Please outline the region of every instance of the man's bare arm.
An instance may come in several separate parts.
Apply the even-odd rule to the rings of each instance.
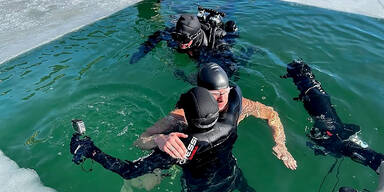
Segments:
[[[183,158],[185,154],[186,150],[184,145],[179,138],[180,137],[186,138],[187,135],[180,133],[175,132],[168,135],[162,133],[171,131],[178,123],[185,123],[186,121],[184,115],[184,111],[181,109],[177,109],[172,111],[169,115],[164,118],[157,121],[154,125],[150,127],[135,141],[134,145],[141,149],[148,150],[158,147],[160,150],[164,151],[170,155],[175,158]]]
[[[272,135],[277,146],[279,144],[284,144],[285,146],[285,138],[284,129],[279,117],[278,113],[271,107],[265,105],[259,102],[253,101],[243,97],[242,102],[242,110],[241,114],[239,118],[239,122],[245,118],[251,115],[257,118],[266,119],[268,122],[269,127],[271,127],[272,133]]]
[[[278,113],[271,107],[265,105],[261,103],[250,100],[243,97],[242,100],[242,111],[239,118],[239,122],[245,118],[251,115],[257,118],[266,119],[270,128],[271,128],[273,138],[276,144],[273,148],[274,154],[278,159],[282,160],[287,167],[293,170],[297,168],[296,162],[292,156],[288,151],[285,145],[286,138],[285,137],[284,128],[280,120]]]

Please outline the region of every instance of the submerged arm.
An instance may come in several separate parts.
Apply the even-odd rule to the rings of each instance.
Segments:
[[[164,29],[166,30],[161,30],[157,31],[153,34],[148,37],[147,41],[146,41],[139,47],[138,52],[134,53],[131,58],[130,63],[132,64],[137,62],[153,49],[157,44],[163,40],[169,40],[170,32],[173,29],[169,28]]]
[[[292,156],[288,151],[285,143],[286,139],[283,126],[280,120],[278,113],[271,107],[265,105],[261,103],[250,100],[243,97],[242,100],[242,111],[239,118],[239,122],[245,118],[251,115],[257,118],[263,119],[267,120],[268,124],[271,129],[273,138],[276,144],[273,148],[274,154],[276,157],[284,162],[285,166],[293,170],[297,167],[295,159]]]
[[[92,159],[101,164],[104,168],[114,172],[118,174],[125,179],[130,179],[135,178],[144,174],[153,172],[157,168],[163,169],[167,169],[171,167],[176,161],[163,152],[157,150],[149,155],[132,162],[133,161],[124,161],[106,154],[100,151],[95,151],[93,154]]]
[[[158,168],[163,169],[167,169],[177,161],[165,153],[157,149],[149,155],[132,162],[130,161],[124,161],[106,154],[99,149],[99,148],[95,146],[91,138],[87,137],[80,138],[80,134],[76,133],[71,137],[70,148],[70,152],[74,155],[73,162],[77,164],[81,162],[82,157],[90,158],[94,160],[100,164],[105,168],[118,174],[125,179],[129,179],[137,177],[153,171]]]

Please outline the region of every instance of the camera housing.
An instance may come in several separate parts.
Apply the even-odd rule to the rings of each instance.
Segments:
[[[83,121],[78,119],[74,119],[73,121],[72,119],[72,125],[75,131],[80,134],[82,135],[86,132],[86,128],[84,123]]]
[[[204,8],[200,6],[198,6],[198,10],[197,17],[198,17],[200,22],[208,23],[214,27],[220,27],[222,24],[222,19],[225,15],[225,13],[217,11],[212,9]],[[206,14],[207,12],[208,14],[208,15]]]

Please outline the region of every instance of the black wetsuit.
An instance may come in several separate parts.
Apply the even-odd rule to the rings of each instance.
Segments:
[[[303,102],[305,108],[314,121],[313,127],[308,134],[308,136],[316,145],[325,148],[323,149],[314,147],[315,153],[326,155],[328,152],[337,157],[341,157],[342,155],[350,157],[353,160],[369,167],[376,171],[380,164],[384,159],[384,155],[376,152],[371,149],[362,147],[349,139],[349,138],[361,129],[358,125],[350,124],[344,124],[341,120],[332,106],[329,95],[322,89],[320,82],[317,81],[309,66],[301,61],[295,61],[287,65],[287,75],[283,76],[285,78],[291,77],[300,92],[299,98],[294,98]]]
[[[232,153],[232,148],[237,138],[237,123],[241,109],[241,90],[236,86],[229,94],[229,99],[228,108],[225,112],[221,113],[218,121],[212,129],[206,132],[200,133],[188,133],[188,129],[181,128],[178,130],[188,134],[190,136],[186,139],[182,139],[188,150],[190,155],[187,154],[188,160],[184,162],[179,161],[171,157],[166,153],[156,149],[149,155],[141,158],[135,161],[124,161],[106,154],[92,144],[87,151],[91,151],[88,156],[100,164],[105,168],[114,172],[126,179],[134,178],[153,171],[158,168],[163,169],[167,169],[176,164],[182,167],[183,173],[181,179],[183,191],[194,192],[228,192],[237,189],[244,192],[250,192],[255,191],[247,183],[240,170],[237,165],[237,162]],[[197,143],[191,146],[193,138],[197,138]],[[95,154],[90,155],[94,150]]]
[[[248,60],[248,58],[243,58],[237,59],[230,50],[230,49],[234,42],[234,39],[239,36],[237,32],[231,33],[226,32],[220,27],[212,27],[208,24],[201,23],[201,27],[202,33],[192,42],[191,48],[183,50],[178,48],[178,43],[172,38],[171,34],[176,31],[175,27],[168,28],[168,27],[163,30],[157,31],[153,34],[148,37],[148,40],[143,43],[139,48],[138,52],[134,53],[131,58],[130,63],[132,64],[137,62],[154,48],[159,42],[163,41],[167,41],[168,46],[177,50],[178,52],[187,54],[198,62],[198,65],[211,62],[215,62],[221,66],[230,78],[238,69],[237,63],[238,64],[237,60]],[[176,74],[177,75],[184,80],[190,82],[190,80],[185,78],[185,74]],[[247,50],[246,53],[248,54],[252,54],[254,50]],[[180,71],[175,72],[180,73]]]

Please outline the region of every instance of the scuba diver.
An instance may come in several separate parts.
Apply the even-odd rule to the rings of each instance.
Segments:
[[[99,163],[105,168],[118,174],[125,179],[131,179],[152,172],[156,169],[169,169],[172,165],[176,164],[182,167],[183,173],[181,179],[183,191],[194,192],[202,192],[215,191],[229,192],[237,189],[242,192],[252,192],[256,191],[248,185],[241,171],[237,166],[237,162],[232,153],[232,149],[237,137],[237,127],[232,125],[234,119],[236,122],[240,115],[236,112],[241,106],[241,96],[240,91],[234,92],[229,96],[237,101],[229,106],[226,120],[218,122],[219,118],[219,109],[216,99],[209,93],[207,89],[200,87],[196,87],[181,95],[176,107],[181,108],[185,111],[185,115],[188,125],[175,127],[175,131],[186,133],[190,136],[182,141],[188,148],[185,157],[178,159],[173,158],[166,153],[158,149],[154,149],[152,153],[135,161],[124,161],[106,154],[96,147],[89,137],[80,138],[80,133],[73,134],[70,145],[70,152],[75,155],[73,160],[76,164],[80,163],[82,157],[89,158]]]
[[[284,129],[277,112],[273,110],[273,108],[252,100],[242,97],[240,89],[237,85],[230,85],[227,74],[225,72],[217,63],[209,63],[202,66],[201,67],[198,73],[197,82],[198,86],[208,89],[215,99],[216,99],[219,110],[219,118],[218,122],[231,122],[230,125],[237,129],[238,124],[245,118],[249,116],[253,116],[256,118],[265,119],[271,129],[273,138],[276,144],[273,148],[273,153],[278,159],[282,160],[285,166],[294,171],[297,167],[296,161],[288,151],[285,142],[285,138]],[[136,146],[142,149],[148,150],[158,148],[174,158],[183,158],[187,151],[184,143],[180,140],[189,136],[187,134],[179,132],[173,130],[173,128],[179,124],[186,124],[185,113],[184,109],[175,109],[167,116],[161,119],[143,133],[135,143]],[[240,106],[233,111],[231,106],[236,105]],[[235,99],[234,95],[239,95],[240,99]]]
[[[360,131],[360,127],[357,125],[343,123],[337,114],[330,101],[330,97],[323,89],[320,82],[315,79],[315,75],[312,73],[311,69],[307,64],[300,60],[296,60],[288,64],[287,69],[287,74],[281,77],[284,78],[292,78],[300,93],[298,98],[293,98],[296,100],[302,101],[306,110],[315,122],[313,126],[307,135],[314,144],[310,145],[317,156],[318,154],[325,155],[330,154],[338,158],[345,156],[349,157],[354,161],[369,167],[378,174],[384,174],[384,155],[368,148],[369,147],[357,137],[356,133]],[[352,189],[344,187],[339,190],[341,191],[347,191]]]
[[[143,57],[155,47],[160,41],[164,40],[168,42],[168,46],[175,49],[179,52],[188,54],[189,56],[197,61],[199,65],[203,63],[214,62],[218,63],[227,73],[230,78],[237,70],[237,61],[230,49],[230,48],[234,42],[234,38],[238,37],[238,29],[234,21],[230,20],[224,23],[222,20],[226,13],[224,13],[198,6],[198,15],[182,14],[177,22],[176,27],[166,28],[163,30],[157,31],[148,37],[148,40],[143,43],[139,48],[138,52],[133,54],[130,61],[131,64],[135,63]],[[247,50],[247,53],[252,54],[252,50]]]

